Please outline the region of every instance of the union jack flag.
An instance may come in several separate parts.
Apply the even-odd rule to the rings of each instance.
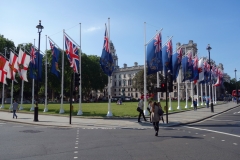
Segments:
[[[182,60],[183,53],[182,52],[182,48],[179,48],[177,52],[178,56],[177,54],[178,62],[178,64],[180,64]]]
[[[162,46],[161,42],[162,44],[161,39],[161,33],[159,33],[159,35],[158,33],[154,39],[156,40],[154,43],[155,49],[155,53],[156,53],[160,52],[162,48],[160,47]]]
[[[31,48],[30,55],[30,62],[35,65],[36,53],[35,47],[32,46]]]
[[[193,61],[193,65],[194,69],[197,68],[198,68],[198,58],[196,54],[195,57]]]
[[[192,63],[192,52],[189,52],[187,56],[188,58],[188,65],[190,66],[194,65]]]
[[[172,40],[170,40],[167,44],[167,48],[168,58],[170,58],[171,57],[173,53],[172,44]]]
[[[79,73],[79,60],[78,49],[76,45],[71,41],[67,38],[66,34],[65,36],[65,42],[66,52],[68,59],[70,63],[70,67],[72,67],[74,72],[77,73]]]

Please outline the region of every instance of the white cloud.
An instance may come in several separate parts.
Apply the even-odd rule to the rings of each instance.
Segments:
[[[100,27],[91,27],[87,29],[86,28],[85,32],[93,32],[97,30],[100,30],[102,28]]]

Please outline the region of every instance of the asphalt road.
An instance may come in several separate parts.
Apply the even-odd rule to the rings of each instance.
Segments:
[[[42,127],[30,125],[26,125],[0,121],[0,160],[58,160],[81,159],[86,160],[90,159],[105,160],[130,160],[134,159],[139,160],[143,159],[186,160],[236,160],[240,159],[240,134],[239,130],[240,118],[240,107],[223,114],[202,122],[186,126],[182,126],[171,128],[160,128],[159,136],[155,138],[153,129],[130,129],[104,128],[100,129],[94,128],[68,128]]]

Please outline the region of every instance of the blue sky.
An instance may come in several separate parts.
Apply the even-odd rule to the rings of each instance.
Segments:
[[[166,42],[168,36],[173,36],[173,47],[178,42],[185,44],[192,40],[197,43],[198,49],[199,57],[208,55],[206,48],[207,44],[210,44],[212,48],[211,53],[211,58],[217,63],[223,63],[224,67],[224,72],[229,74],[231,78],[235,78],[235,67],[237,70],[237,78],[239,81],[240,75],[240,58],[237,47],[240,45],[239,37],[240,39],[240,0],[216,0],[218,1],[210,0],[146,0],[20,0],[1,0],[0,11],[0,34],[13,41],[16,46],[21,43],[33,43],[35,38],[38,44],[38,35],[36,27],[39,20],[42,20],[43,29],[41,39],[41,50],[45,52],[46,46],[46,40],[45,35],[50,36],[62,49],[63,43],[63,36],[62,32],[64,28],[67,34],[79,44],[80,42],[80,27],[79,23],[81,23],[81,41],[82,51],[87,54],[101,55],[105,25],[110,17],[110,38],[114,43],[119,60],[119,66],[122,67],[124,62],[130,67],[137,61],[140,65],[144,65],[144,22],[146,22],[146,41],[149,41],[160,28],[163,28],[162,35],[163,42]],[[49,50],[49,43],[47,47]]]

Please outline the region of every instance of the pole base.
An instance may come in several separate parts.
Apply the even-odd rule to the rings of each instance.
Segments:
[[[23,110],[23,106],[20,106],[19,110]]]
[[[77,115],[79,116],[83,115],[83,112],[80,110],[79,109]]]
[[[109,117],[112,117],[113,116],[111,111],[108,111],[107,115],[105,116]]]
[[[60,109],[59,114],[63,114],[64,113],[64,109]]]
[[[186,105],[185,108],[186,109],[189,107]]]
[[[176,108],[179,110],[181,110],[181,107],[179,106]]]
[[[0,109],[4,109],[4,105],[3,104],[0,108]]]
[[[150,115],[149,114],[148,110],[144,110],[144,115],[146,116]]]
[[[193,107],[193,104],[191,104],[191,107]]]
[[[12,110],[12,105],[10,105],[9,110]]]
[[[34,111],[34,107],[33,105],[30,109],[30,111]]]
[[[201,103],[201,106],[203,106],[203,103]]]
[[[172,111],[172,106],[170,106],[169,109],[169,111]]]
[[[43,109],[45,110],[42,112],[48,112],[48,108],[47,107]]]

